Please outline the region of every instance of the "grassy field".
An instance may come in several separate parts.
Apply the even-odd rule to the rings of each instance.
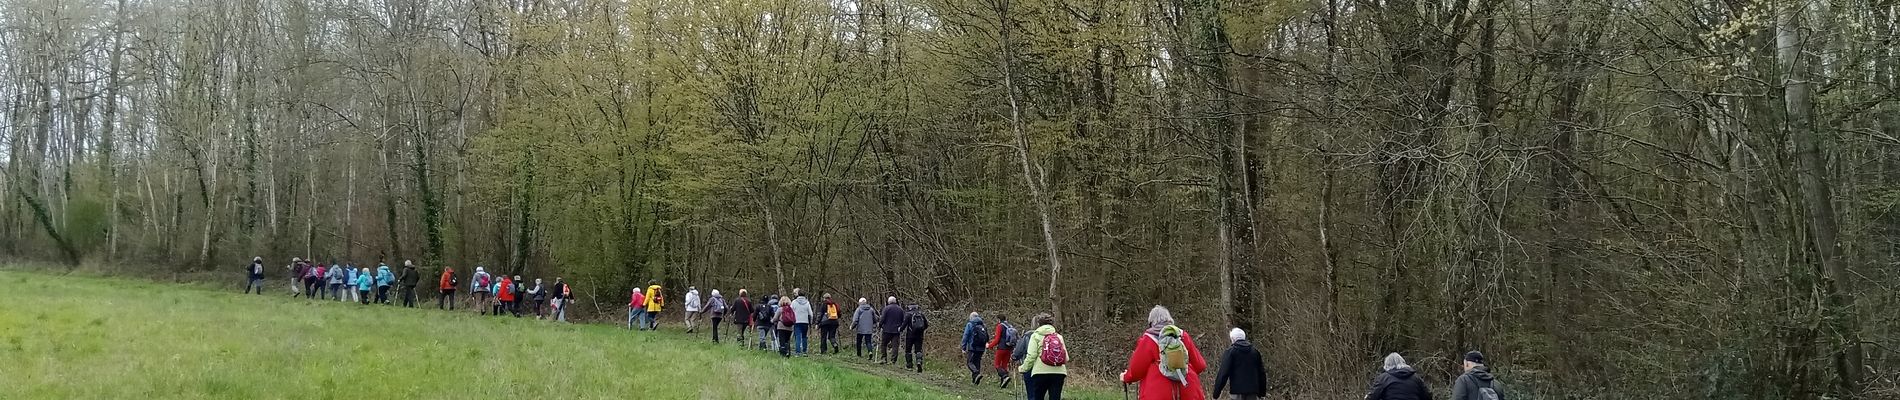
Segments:
[[[468,313],[291,299],[275,286],[269,295],[244,295],[197,286],[0,270],[0,399],[128,399],[175,398],[265,399],[453,398],[460,399],[582,399],[605,398],[674,399],[923,399],[1003,396],[1004,391],[951,394],[915,381],[877,376],[856,365],[813,359],[791,359],[693,340],[678,334],[640,334],[605,325],[566,325],[528,319],[482,317]]]

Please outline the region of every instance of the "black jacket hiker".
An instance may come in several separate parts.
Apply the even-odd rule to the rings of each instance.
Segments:
[[[1459,377],[1453,385],[1451,400],[1484,400],[1503,399],[1502,394],[1495,389],[1495,377],[1491,374],[1486,366],[1480,365],[1471,369]],[[1485,395],[1484,389],[1489,389],[1498,397],[1489,397]]]
[[[1426,384],[1417,376],[1415,371],[1409,367],[1403,367],[1381,373],[1375,380],[1368,395],[1368,400],[1431,400],[1432,396]]]
[[[1216,377],[1212,392],[1218,397],[1224,388],[1230,389],[1229,393],[1236,395],[1265,396],[1267,386],[1267,379],[1261,356],[1248,340],[1243,339],[1235,342],[1223,355],[1220,361],[1221,368]]]

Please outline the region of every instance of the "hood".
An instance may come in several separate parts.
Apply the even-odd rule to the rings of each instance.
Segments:
[[[1051,325],[1043,325],[1034,330],[1034,332],[1041,335],[1045,335],[1052,334],[1056,333],[1056,329]]]
[[[1392,376],[1396,379],[1403,380],[1411,379],[1416,373],[1412,368],[1408,366],[1396,368],[1385,373]]]
[[[973,315],[967,319],[968,324],[974,325],[983,323],[982,317]]]
[[[710,296],[713,298],[718,298],[723,299],[722,293],[717,290],[713,290]]]
[[[861,302],[856,309],[861,312],[870,311],[873,309],[870,304]]]
[[[805,297],[800,297],[793,300],[791,304],[803,307],[809,306],[809,302]]]
[[[386,273],[390,272],[390,271],[389,267],[385,266],[379,266],[379,272]]]
[[[1492,382],[1495,378],[1489,371],[1487,366],[1479,365],[1466,372],[1467,375],[1484,382]]]
[[[1232,347],[1253,347],[1250,341],[1246,339],[1242,339],[1237,341],[1233,342]]]

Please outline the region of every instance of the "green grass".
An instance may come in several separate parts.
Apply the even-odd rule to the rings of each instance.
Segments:
[[[593,398],[684,399],[930,399],[953,397],[918,383],[870,375],[836,363],[791,359],[688,339],[684,335],[628,332],[609,325],[567,325],[525,319],[482,317],[468,313],[291,299],[274,280],[269,295],[247,295],[195,286],[0,270],[0,399],[135,399],[174,398],[265,399],[454,398],[458,399]]]

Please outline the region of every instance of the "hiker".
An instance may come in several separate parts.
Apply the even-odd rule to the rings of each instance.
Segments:
[[[344,297],[343,292],[343,285],[348,274],[345,272],[345,268],[330,268],[325,274],[324,281],[327,288],[328,297],[334,301],[342,301]]]
[[[514,290],[515,284],[514,280],[507,276],[503,276],[497,287],[496,294],[499,303],[495,312],[495,316],[500,316],[512,308],[517,298],[517,296]]]
[[[875,315],[874,311],[866,298],[860,298],[853,317],[853,329],[856,338],[854,345],[856,352],[856,357],[863,358],[875,358],[875,348],[867,350],[867,347],[872,346],[872,335],[876,332]]]
[[[515,299],[511,303],[511,313],[514,317],[518,318],[522,316],[522,301],[526,296],[526,283],[520,275],[513,275],[512,280],[513,285],[510,290]]]
[[[1248,340],[1245,331],[1239,328],[1233,328],[1229,335],[1233,345],[1223,353],[1220,364],[1221,368],[1217,375],[1212,393],[1214,398],[1221,398],[1222,388],[1228,388],[1234,399],[1241,400],[1257,400],[1264,399],[1266,395],[1267,380],[1261,356]]]
[[[894,364],[897,356],[896,343],[900,333],[902,333],[906,324],[905,313],[902,307],[898,305],[896,296],[887,297],[887,305],[883,308],[879,323],[882,333],[879,348],[880,364]]]
[[[317,293],[321,288],[318,284],[318,280],[324,270],[321,264],[316,265],[304,268],[303,282],[302,286],[303,294],[307,299],[316,297]]]
[[[779,353],[783,357],[790,357],[792,352],[792,335],[797,316],[791,297],[781,296],[778,301],[779,307],[775,320],[776,333]]]
[[[994,350],[993,365],[998,376],[999,388],[1007,388],[1011,375],[1007,370],[1011,360],[1011,355],[1017,346],[1017,338],[1020,333],[1017,328],[1009,323],[1006,314],[1000,312],[995,315],[998,321],[995,327],[994,333],[985,345],[986,349]]]
[[[794,293],[796,297],[791,303],[792,310],[794,314],[793,329],[794,352],[801,357],[808,354],[808,330],[812,321],[812,310],[810,301],[802,294],[802,290],[795,288]]]
[[[918,372],[923,372],[924,353],[923,348],[924,333],[928,326],[928,320],[917,303],[909,304],[909,310],[905,317],[905,323],[903,329],[905,333],[904,351],[906,362],[906,369],[912,369],[914,358],[914,369]]]
[[[645,300],[643,290],[636,288],[631,291],[628,309],[627,329],[632,330],[636,329],[645,330],[645,325],[644,319],[645,313]],[[635,324],[640,325],[636,328]]]
[[[478,314],[485,314],[489,311],[486,306],[488,305],[490,291],[492,284],[492,276],[486,272],[483,266],[477,266],[475,271],[471,278],[471,290],[477,301],[475,306],[478,310]]]
[[[1121,383],[1139,383],[1138,399],[1147,400],[1171,399],[1186,400],[1200,400],[1205,398],[1198,376],[1206,369],[1207,365],[1188,333],[1176,326],[1169,309],[1159,305],[1151,309],[1147,321],[1150,327],[1139,337],[1126,369],[1121,373]]]
[[[1054,326],[1054,317],[1047,313],[1041,313],[1032,318],[1033,323],[1039,327],[1027,336],[1027,344],[1020,347],[1025,349],[1026,358],[1018,368],[1018,372],[1024,373],[1024,382],[1031,400],[1052,399],[1060,399],[1067,372],[1066,364],[1069,360],[1065,342]],[[1145,395],[1141,399],[1149,399]]]
[[[1027,351],[1029,347],[1032,336],[1039,336],[1032,333],[1030,334],[1015,334],[1016,343],[1010,353],[1010,362],[1013,370],[1015,365],[1020,365],[1024,363],[1028,356]],[[1030,372],[1016,371],[1021,376],[1024,389],[1026,396],[1033,396],[1036,392],[1035,383]],[[1037,320],[1033,318],[1029,321],[1033,324]]]
[[[444,309],[445,304],[447,310],[452,310],[455,303],[454,297],[456,289],[459,284],[459,280],[455,274],[452,267],[444,267],[439,283],[438,309]]]
[[[754,311],[753,303],[747,296],[748,291],[742,288],[738,292],[735,302],[729,307],[727,313],[732,324],[738,330],[736,342],[744,348],[748,343],[745,336],[753,327]]]
[[[300,287],[304,273],[304,268],[306,267],[301,258],[293,257],[291,264],[287,265],[286,269],[289,273],[287,276],[289,280],[291,295],[294,297],[301,294]]]
[[[395,283],[395,276],[388,266],[379,262],[379,265],[376,274],[376,303],[388,305],[390,301],[388,296],[388,292],[391,285]]]
[[[401,286],[401,294],[403,306],[409,308],[416,308],[416,295],[415,291],[418,285],[420,277],[411,260],[404,260],[404,268],[398,280]]]
[[[374,280],[372,275],[368,268],[361,268],[358,272],[358,280],[356,286],[359,303],[365,305],[369,304],[370,296],[370,291],[374,285]]]
[[[264,277],[263,268],[263,261],[261,256],[255,256],[250,264],[245,267],[246,274],[246,281],[244,294],[251,294],[254,288],[257,294],[262,295]]]
[[[778,302],[775,296],[768,295],[762,297],[760,301],[755,305],[754,318],[755,329],[759,331],[759,349],[768,350],[772,348],[767,346],[777,346],[774,331],[778,306]]]
[[[840,322],[839,307],[828,292],[822,296],[823,304],[823,311],[819,316],[819,322],[821,354],[834,354],[842,350],[837,338],[837,333]]]
[[[1367,396],[1367,400],[1428,400],[1432,398],[1429,388],[1423,380],[1416,376],[1416,372],[1399,353],[1391,353],[1385,357],[1383,364],[1383,372],[1376,377]]]
[[[646,319],[649,329],[657,331],[659,322],[658,316],[662,309],[665,301],[663,292],[664,288],[655,281],[649,281],[649,285],[646,293]]]
[[[568,304],[572,298],[572,291],[571,286],[566,283],[563,277],[557,277],[552,290],[553,299],[551,300],[556,321],[561,322],[566,322],[565,313]]]
[[[1454,382],[1450,400],[1496,400],[1503,397],[1495,386],[1494,377],[1485,364],[1485,356],[1479,351],[1468,351],[1464,356],[1462,367],[1464,372]]]
[[[695,286],[689,286],[685,299],[684,323],[688,334],[696,332],[697,324],[697,320],[702,310],[702,305],[701,298]]]
[[[710,299],[705,306],[704,311],[709,314],[712,322],[711,332],[712,334],[712,340],[715,344],[719,342],[719,327],[726,311],[727,305],[719,290],[712,290]]]
[[[966,365],[970,372],[970,380],[973,385],[980,385],[982,375],[981,359],[986,350],[985,345],[990,341],[987,329],[983,320],[979,313],[972,311],[962,332],[960,350],[966,353]]]
[[[534,286],[529,289],[533,303],[533,312],[537,320],[543,319],[544,315],[542,306],[547,300],[547,293],[542,286],[542,279],[538,278],[534,280]]]
[[[341,269],[343,274],[341,301],[352,302],[359,302],[360,298],[357,294],[355,288],[358,281],[358,270],[352,266],[347,266]]]

